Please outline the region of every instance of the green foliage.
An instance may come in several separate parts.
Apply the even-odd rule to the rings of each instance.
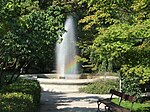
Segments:
[[[27,48],[24,50],[28,51],[28,55],[31,55],[37,59],[41,60],[42,58],[45,62],[47,58],[48,60],[53,59],[54,55],[54,49],[51,49],[55,47],[55,44],[57,40],[59,34],[60,35],[63,31],[63,23],[64,17],[62,13],[61,12],[61,8],[57,6],[51,6],[45,11],[39,11],[33,12],[26,16],[23,16],[21,19],[21,24],[23,28],[22,29],[20,32],[20,34],[24,33],[24,37],[20,37],[23,38],[26,46],[22,48]]]
[[[135,102],[133,106],[133,110],[132,108],[133,112],[149,112],[150,110],[150,102],[146,102],[141,104],[142,103],[136,102]],[[132,106],[131,102],[126,101],[122,101],[121,106],[126,107],[124,108],[129,108],[130,110],[131,104]],[[115,103],[118,104],[118,103],[120,99],[115,99],[117,98],[111,100]]]
[[[24,94],[29,94],[33,96],[33,98],[34,102],[39,103],[40,94],[39,93],[41,92],[41,88],[38,81],[34,80],[26,80],[20,79],[22,80],[17,80],[16,82],[4,87],[2,90],[4,92],[10,92],[8,93],[15,92],[20,92]]]
[[[127,93],[132,95],[136,95],[140,96],[141,92],[142,92],[140,86],[140,85],[145,84],[147,84],[149,82],[150,78],[150,70],[149,66],[148,68],[145,68],[141,66],[132,67],[132,68],[128,66],[124,66],[121,70],[122,70],[122,84],[123,82],[122,86],[122,90]]]
[[[128,50],[131,50],[131,48],[135,45],[141,42],[144,43],[146,42],[149,37],[149,27],[148,29],[149,23],[149,14],[150,14],[148,9],[150,5],[148,0],[138,1],[140,0],[132,0],[128,1],[120,0],[109,0],[111,1],[103,0],[90,0],[86,1],[84,0],[82,1],[78,0],[84,4],[87,4],[87,9],[84,14],[86,14],[81,18],[79,22],[81,26],[82,30],[81,40],[83,40],[79,45],[83,51],[81,55],[81,57],[85,58],[92,57],[88,61],[95,65],[97,70],[101,70],[101,68],[105,68],[103,69],[107,71],[107,66],[111,66],[107,62],[112,61],[111,65],[113,65],[112,69],[116,69],[119,70],[122,64],[125,60],[122,59],[122,56],[126,55]],[[84,43],[88,43],[88,45],[84,46],[83,42]],[[92,46],[92,50],[88,48]],[[135,47],[132,49],[133,51]]]
[[[7,93],[5,94],[0,94],[0,111],[3,112],[18,112],[16,111],[23,112],[33,112],[34,107],[35,106],[31,104],[33,104],[33,100],[31,96],[32,95],[26,95],[22,93]]]
[[[46,67],[50,66],[50,70],[53,69],[54,60],[55,54],[55,44],[57,40],[59,35],[61,35],[64,31],[64,27],[63,29],[65,14],[62,12],[64,11],[64,7],[57,5],[52,5],[50,4],[47,8],[43,9],[42,10],[39,6],[39,1],[37,0],[12,0],[4,1],[5,0],[1,1],[0,14],[0,53],[1,51],[0,60],[1,58],[0,67],[0,73],[2,74],[0,77],[0,84],[6,84],[10,83],[18,77],[13,77],[17,74],[18,76],[20,73],[27,72],[30,67],[33,71],[33,67],[37,72],[44,72]],[[10,79],[6,80],[6,76],[4,76],[9,74],[11,76]],[[38,68],[39,71],[37,71]]]
[[[20,80],[18,80],[14,83],[9,85],[2,88],[1,88],[0,92],[3,97],[0,98],[0,99],[2,102],[0,105],[1,109],[5,112],[5,111],[7,112],[11,111],[14,112],[18,111],[25,112],[36,112],[38,108],[40,102],[40,98],[41,88],[38,81],[32,80],[18,79]]]
[[[80,88],[80,91],[83,92],[95,94],[108,94],[111,88],[112,89],[119,90],[119,81],[117,80],[100,80],[91,84],[89,84],[85,87]]]
[[[122,82],[126,85],[124,88],[126,92],[130,92],[131,94],[140,93],[139,91],[140,91],[138,87],[139,84],[148,82],[150,79],[149,64],[150,58],[149,54],[150,50],[149,51],[150,43],[149,45],[150,39],[149,29],[150,23],[150,19],[143,21],[143,23],[139,23],[134,25],[124,24],[116,24],[111,26],[106,29],[101,29],[101,31],[98,36],[94,41],[93,46],[91,47],[93,50],[93,60],[96,66],[98,62],[102,67],[104,63],[105,64],[107,68],[108,65],[107,60],[112,62],[113,64],[113,69],[118,68],[122,68],[122,72],[123,78],[127,80]]]
[[[80,50],[81,48],[81,58],[86,58],[88,61],[88,63],[82,63],[85,64],[93,64],[93,58],[89,58],[93,53],[90,48],[90,47],[93,43],[93,41],[97,36],[100,31],[101,28],[105,27],[105,28],[115,23],[117,23],[121,20],[118,19],[122,16],[118,15],[123,13],[121,11],[119,14],[120,9],[118,8],[120,8],[114,0],[109,1],[103,0],[91,0],[85,1],[87,0],[81,1],[79,0],[81,4],[82,4],[88,9],[84,11],[84,16],[80,18],[79,24],[81,27],[81,33],[79,35],[80,40],[79,45]],[[93,68],[93,70],[99,68],[99,60],[97,64],[94,63],[96,67]],[[122,6],[121,8],[123,8]]]

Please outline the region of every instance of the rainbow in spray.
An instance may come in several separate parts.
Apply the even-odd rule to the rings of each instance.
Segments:
[[[64,73],[67,74],[74,74],[72,73],[77,74],[77,64],[76,60],[72,60],[65,66],[65,70]]]

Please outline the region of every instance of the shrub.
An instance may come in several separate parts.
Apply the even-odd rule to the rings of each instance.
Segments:
[[[30,104],[34,103],[33,102],[33,99],[31,95],[29,95],[21,93],[7,93],[5,94],[0,94],[0,112],[32,112],[31,110],[35,109],[34,108],[34,106]]]
[[[6,86],[0,90],[0,93],[4,96],[6,96],[6,98],[4,104],[5,102],[7,106],[7,100],[10,100],[10,103],[13,98],[15,102],[17,99],[18,102],[17,101],[16,103],[12,101],[15,106],[16,104],[16,109],[18,109],[18,111],[10,111],[13,112],[19,112],[21,107],[22,108],[24,109],[21,109],[25,111],[21,111],[22,112],[37,112],[37,107],[39,104],[40,100],[40,96],[41,88],[38,81],[34,80],[18,79],[20,80],[18,80],[14,83],[7,86]],[[22,104],[20,101],[24,100],[23,99],[25,99],[25,103],[28,100],[29,105],[33,105],[31,106],[21,106]],[[25,107],[30,109],[30,111],[26,111]],[[14,97],[8,99],[7,96],[8,96]],[[9,109],[10,108],[6,108],[9,110],[6,111],[5,109],[6,112],[10,112]],[[0,106],[4,107],[1,104],[0,105]],[[24,98],[22,99],[20,98]],[[21,103],[17,103],[19,102]],[[18,106],[20,105],[20,107]]]
[[[114,89],[119,90],[119,81],[114,79],[112,80],[108,79],[110,80],[100,80],[91,84],[89,84],[85,87],[80,88],[80,92],[83,92],[95,94],[105,94],[109,93],[110,89]]]
[[[125,65],[124,66],[121,70],[122,74],[121,72],[122,78],[122,91],[131,95],[141,96],[141,92],[142,93],[140,85],[142,85],[146,84],[150,82],[150,68],[148,67],[138,66],[132,67]]]

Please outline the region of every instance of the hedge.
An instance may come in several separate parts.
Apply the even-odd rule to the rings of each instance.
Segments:
[[[38,81],[34,80],[18,79],[20,80],[18,80],[14,83],[4,87],[0,90],[0,112],[37,112],[38,107],[40,102],[40,96],[41,88]]]
[[[81,93],[82,92],[94,94],[108,94],[110,90],[110,89],[114,89],[119,90],[119,80],[117,79],[118,80],[114,79],[110,80],[112,79],[105,80],[104,78],[104,80],[100,80],[91,84],[86,85],[88,86],[82,87],[79,89]]]

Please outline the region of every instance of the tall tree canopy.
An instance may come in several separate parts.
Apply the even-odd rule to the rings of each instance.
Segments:
[[[139,84],[149,83],[150,79],[150,49],[149,51],[150,45],[150,29],[149,31],[150,25],[150,0],[132,0],[128,1],[122,0],[90,0],[86,1],[86,0],[81,3],[87,4],[87,9],[84,14],[86,14],[80,20],[80,24],[82,28],[82,33],[84,33],[80,35],[81,40],[79,44],[82,52],[80,60],[84,62],[88,61],[92,66],[93,71],[116,71],[120,70],[123,79],[122,79],[125,85],[123,85],[125,89],[128,88],[127,92],[134,88],[133,80],[134,81]],[[126,87],[131,86],[133,87]]]
[[[0,54],[1,52],[0,59],[0,65],[1,69],[0,78],[1,84],[3,79],[9,78],[11,81],[17,73],[22,73],[29,64],[33,65],[38,67],[42,70],[49,66],[52,68],[52,64],[54,64],[55,48],[55,44],[57,40],[58,36],[62,34],[64,30],[63,26],[65,16],[63,12],[64,8],[57,5],[52,5],[50,2],[48,7],[44,6],[46,7],[39,6],[39,1],[35,0],[3,0],[0,4],[1,5],[0,9],[0,47]],[[12,74],[11,77],[7,77],[6,73],[7,71],[7,74]]]

